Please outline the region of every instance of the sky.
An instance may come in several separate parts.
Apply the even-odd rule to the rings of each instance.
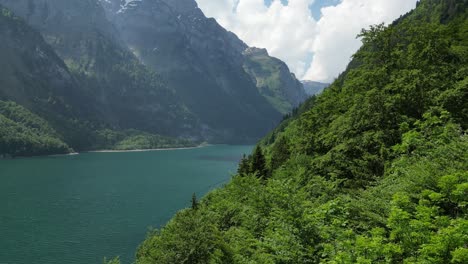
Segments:
[[[299,79],[326,82],[331,82],[345,69],[351,57],[361,47],[361,41],[356,37],[362,29],[383,22],[388,24],[415,7],[417,0],[260,0],[196,0],[199,6],[207,17],[213,17],[224,27],[237,35],[250,46],[266,48],[272,56],[279,58],[287,63],[290,69]]]

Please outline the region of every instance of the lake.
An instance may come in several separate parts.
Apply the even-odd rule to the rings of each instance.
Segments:
[[[137,246],[143,241],[149,228],[162,226],[180,209],[188,207],[193,193],[200,197],[209,191],[227,182],[235,171],[242,154],[251,152],[253,146],[237,146],[217,145],[193,149],[114,153],[85,153],[80,155],[0,160],[0,264],[51,264],[60,263],[75,264],[102,263],[104,257],[120,256],[123,264],[132,263]]]

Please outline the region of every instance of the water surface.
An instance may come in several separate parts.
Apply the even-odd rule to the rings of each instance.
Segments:
[[[210,190],[228,181],[235,170],[242,154],[251,152],[252,146],[232,146],[220,145],[193,149],[141,152],[117,153],[88,153],[72,156],[30,158],[24,159],[0,160],[0,264],[59,264],[68,263],[73,264],[102,263],[103,257],[120,256],[124,264],[133,262],[135,250],[145,237],[149,227],[159,227],[168,221],[177,210],[189,206],[192,194],[203,195]]]

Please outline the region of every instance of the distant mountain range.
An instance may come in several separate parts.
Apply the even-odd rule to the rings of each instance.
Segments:
[[[324,89],[330,85],[329,83],[324,83],[312,81],[302,81],[302,83],[306,93],[311,96],[314,95],[320,94]]]
[[[117,147],[122,141],[133,142],[133,137],[143,137],[148,143],[142,147],[160,146],[160,139],[177,138],[218,143],[249,143],[263,136],[278,123],[283,115],[289,112],[307,98],[304,88],[283,62],[268,55],[265,50],[250,48],[235,35],[221,27],[214,19],[205,17],[194,0],[141,0],[137,1],[105,0],[0,0],[2,6],[1,45],[0,101],[11,101],[42,120],[55,131],[53,138],[62,142],[68,149],[83,150]],[[163,143],[185,145],[189,141],[173,139]],[[0,143],[12,149],[11,141],[25,142],[24,137]],[[35,153],[30,143],[20,154]],[[20,125],[33,134],[34,128],[18,121]],[[56,153],[45,146],[44,153]]]

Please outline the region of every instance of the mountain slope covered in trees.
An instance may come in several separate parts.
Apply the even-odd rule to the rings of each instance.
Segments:
[[[234,34],[225,30],[212,18],[207,18],[199,8],[194,0],[145,0],[139,1],[101,0],[110,20],[115,24],[124,41],[141,61],[161,74],[167,79],[169,87],[175,89],[189,107],[198,116],[205,127],[214,131],[213,139],[235,142],[241,138],[252,139],[261,137],[276,125],[282,115],[307,98],[301,86],[284,63],[265,54],[263,62],[267,61],[272,66],[260,78],[273,80],[271,88],[262,83],[259,92],[256,77],[251,75],[256,71],[245,70],[244,65],[250,66],[251,56],[244,56],[244,51],[249,47]],[[277,91],[266,96],[265,90]]]
[[[101,149],[141,148],[154,148],[166,146],[192,146],[196,143],[185,140],[173,139],[153,134],[155,132],[167,132],[134,124],[126,125],[106,113],[116,114],[115,109],[111,111],[99,101],[96,90],[89,89],[87,78],[68,66],[64,62],[38,32],[10,10],[0,6],[0,58],[1,71],[0,76],[0,101],[2,118],[0,138],[0,156],[23,156],[67,153],[73,151]],[[135,112],[127,111],[123,117],[140,119],[167,129],[173,128],[169,122],[155,122],[157,118],[168,118],[172,115],[176,115],[179,123],[184,123],[183,117],[177,114],[178,105],[170,105],[173,112],[152,117],[140,117]],[[146,89],[153,89],[143,78],[146,73],[154,75],[148,71],[143,71],[132,77],[134,82],[138,82]],[[133,92],[119,94],[122,100],[131,101]],[[146,139],[145,144],[134,140],[136,136]],[[140,94],[140,98],[151,99],[149,94]],[[134,127],[146,130],[151,132],[143,132],[133,129]],[[157,110],[157,100],[150,104]],[[136,90],[142,87],[130,85]],[[125,80],[125,73],[119,74]],[[158,96],[165,95],[160,90]],[[163,103],[172,103],[169,99]],[[169,90],[162,86],[161,90]],[[111,65],[115,70],[117,65]],[[126,81],[121,79],[122,85]],[[125,102],[120,103],[125,107]]]
[[[261,95],[267,99],[269,103],[275,107],[278,111],[284,115],[289,114],[294,108],[299,106],[308,97],[304,88],[304,87],[289,70],[286,64],[280,60],[269,55],[266,49],[248,48],[243,52],[244,58],[244,69],[252,78],[255,82]]]
[[[71,152],[70,147],[60,139],[60,135],[52,128],[49,125],[47,121],[32,113],[26,109],[12,102],[8,102],[0,101],[0,136],[0,157],[5,156],[39,155],[48,154],[65,154]]]
[[[87,131],[77,124],[77,116],[87,116],[87,111],[93,109],[86,104],[79,108],[84,111],[78,111],[76,107],[82,102],[88,101],[85,94],[79,93],[79,84],[63,62],[43,39],[41,35],[31,28],[21,19],[8,10],[0,6],[0,52],[2,73],[0,75],[0,100],[2,120],[1,147],[0,155],[18,155],[59,154],[71,150],[63,141],[67,142],[75,147],[86,144],[82,140],[86,141]],[[76,126],[62,137],[58,135],[68,126]]]
[[[71,72],[79,82],[76,93],[87,96],[87,100],[80,100],[80,104],[92,108],[92,118],[108,124],[116,129],[136,129],[173,136],[185,136],[189,135],[197,136],[198,123],[196,118],[181,101],[172,89],[168,88],[161,77],[140,63],[136,57],[131,53],[120,39],[119,35],[112,23],[107,20],[104,10],[97,0],[72,1],[68,0],[41,0],[37,1],[17,0],[1,0],[0,3],[11,10],[14,14],[24,19],[26,23],[41,33],[45,40],[65,63]]]
[[[467,106],[468,98],[468,32],[467,1],[441,0],[422,0],[415,9],[388,26],[376,25],[361,33],[363,46],[354,56],[348,68],[323,94],[312,98],[260,143],[252,155],[243,159],[239,167],[239,173],[223,188],[213,191],[191,208],[180,211],[164,228],[151,232],[137,251],[137,263],[409,263],[465,263],[468,258],[468,159],[466,130],[468,126]]]
[[[49,123],[69,147],[78,151],[103,148],[113,148],[121,141],[139,143],[133,147],[141,146],[142,141],[125,140],[136,133],[152,146],[166,146],[170,141],[187,146],[187,139],[196,142],[204,141],[228,143],[238,143],[253,142],[261,137],[281,120],[281,116],[306,98],[302,88],[286,66],[267,74],[286,76],[275,90],[282,89],[282,93],[275,93],[275,100],[284,103],[281,107],[268,101],[256,86],[256,80],[243,69],[245,58],[242,53],[247,47],[237,36],[221,27],[215,20],[206,18],[193,0],[162,1],[40,0],[0,0],[4,8],[1,27],[2,39],[0,54],[2,70],[0,74],[0,100],[15,102]],[[124,144],[127,149],[133,145]]]

